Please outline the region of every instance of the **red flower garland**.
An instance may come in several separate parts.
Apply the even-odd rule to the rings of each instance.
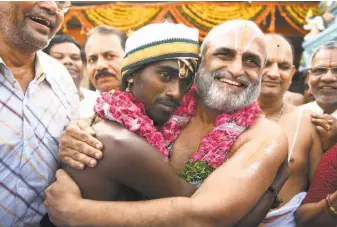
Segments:
[[[97,103],[94,108],[99,117],[106,119],[113,120],[118,122],[131,131],[141,136],[161,152],[167,161],[169,153],[167,149],[176,139],[179,134],[181,129],[189,122],[190,118],[196,114],[196,88],[194,85],[184,97],[179,108],[175,111],[173,115],[163,126],[160,131],[155,127],[152,120],[146,115],[144,106],[129,92],[116,90],[113,94],[105,93],[97,99]],[[225,161],[226,155],[230,149],[242,132],[253,124],[255,119],[259,117],[260,108],[254,103],[232,114],[222,114],[217,117],[214,129],[206,136],[202,140],[198,151],[191,156],[190,160],[194,162],[200,161],[204,161],[213,168],[217,168]]]

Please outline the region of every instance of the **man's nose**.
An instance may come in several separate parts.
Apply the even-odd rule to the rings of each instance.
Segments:
[[[69,56],[65,56],[67,57],[64,57],[61,61],[63,65],[73,65],[73,61]]]
[[[332,73],[331,69],[329,69],[326,74],[322,75],[321,80],[322,81],[329,83],[329,82],[333,82],[337,81],[337,75],[333,73]]]
[[[235,77],[239,77],[243,75],[244,73],[244,71],[242,61],[242,57],[238,55],[228,66],[228,70],[230,71],[234,78]]]
[[[169,84],[167,88],[166,95],[175,100],[179,100],[179,102],[182,98],[184,94],[183,93],[182,89],[180,89],[180,81],[181,80],[177,79],[175,80],[170,83]]]
[[[274,79],[276,79],[280,77],[278,65],[275,61],[274,64],[273,62],[270,66],[266,67],[267,72],[266,74],[270,77]]]
[[[97,61],[96,70],[100,71],[106,69],[108,69],[108,65],[109,65],[107,61],[102,57],[98,57]]]

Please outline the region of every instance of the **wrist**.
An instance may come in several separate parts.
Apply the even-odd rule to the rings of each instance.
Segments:
[[[337,217],[337,209],[335,209],[332,205],[330,198],[330,194],[328,194],[325,199],[326,203],[326,204],[328,207],[330,213],[335,217]]]
[[[74,226],[78,227],[83,226],[81,227],[88,226],[94,226],[92,225],[91,225],[91,221],[90,212],[88,212],[88,207],[91,207],[85,204],[87,204],[87,200],[85,199],[78,199],[80,200],[76,200],[72,205],[70,214],[71,213],[72,213],[71,217],[69,221],[70,226]]]

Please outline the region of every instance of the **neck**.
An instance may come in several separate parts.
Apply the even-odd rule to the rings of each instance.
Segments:
[[[258,99],[258,104],[260,107],[262,111],[266,116],[267,118],[278,114],[283,105],[283,97],[264,97],[261,93]]]
[[[8,67],[18,67],[33,66],[34,61],[36,53],[36,51],[27,51],[26,49],[22,48],[21,49],[21,45],[15,45],[7,42],[3,39],[0,39],[0,42],[2,42],[2,45],[0,45],[0,56],[4,62],[5,62]]]
[[[324,113],[328,114],[332,114],[336,109],[337,111],[337,102],[333,103],[324,103],[317,101],[317,104],[323,109]]]
[[[34,64],[36,53],[37,52],[30,51],[32,52],[23,51],[23,50],[5,42],[3,42],[3,45],[0,45],[0,56],[5,64],[6,64],[8,68],[10,68],[13,74],[14,78],[19,79],[24,79],[25,75],[32,75],[28,73],[24,74],[18,73],[19,74],[14,73],[18,70],[27,70],[31,72],[34,72],[35,68],[34,69]]]
[[[199,120],[205,124],[210,124],[214,125],[216,119],[219,114],[219,112],[217,111],[215,111],[205,106],[203,102],[198,98],[197,97],[196,115],[195,117]]]

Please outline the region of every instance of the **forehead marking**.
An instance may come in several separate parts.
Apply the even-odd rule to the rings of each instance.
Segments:
[[[257,34],[254,35],[251,40],[250,39],[246,47],[245,46],[246,41],[247,37],[248,28],[248,24],[246,21],[244,28],[243,35],[241,41],[241,49],[238,45],[238,38],[239,38],[237,33],[237,29],[235,26],[234,29],[235,48],[237,52],[238,53],[242,54],[245,53],[250,46],[254,39],[256,38]]]

